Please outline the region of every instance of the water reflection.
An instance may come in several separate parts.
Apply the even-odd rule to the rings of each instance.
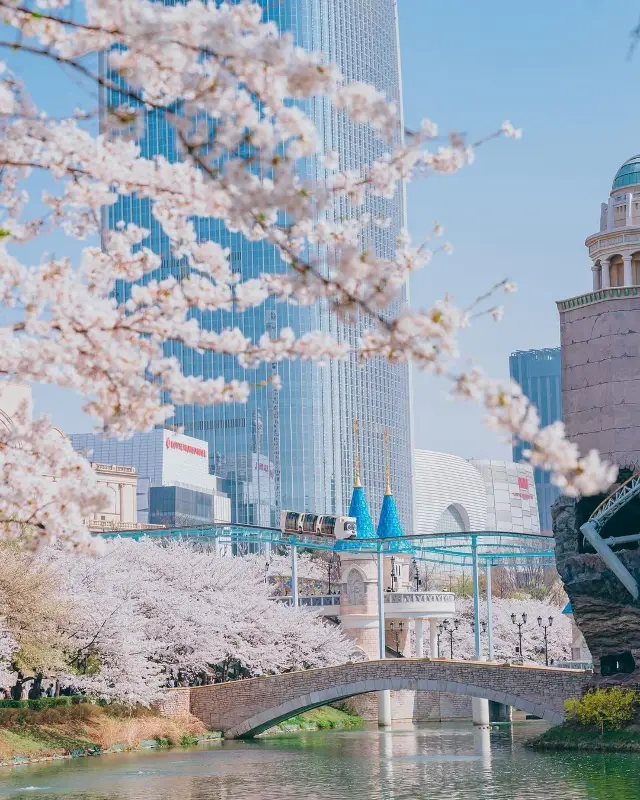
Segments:
[[[479,800],[534,800],[633,800],[640,797],[640,757],[632,755],[537,754],[523,748],[521,743],[542,728],[534,723],[488,731],[460,724],[376,731],[306,733],[251,742],[230,742],[197,749],[117,755],[20,767],[0,775],[0,798],[34,797],[43,800],[247,800],[345,800]]]

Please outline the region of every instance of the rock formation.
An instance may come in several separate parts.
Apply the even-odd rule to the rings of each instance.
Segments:
[[[562,496],[552,506],[553,532],[556,545],[557,567],[572,605],[574,618],[586,640],[594,660],[594,681],[601,685],[640,683],[640,603],[636,602],[603,561],[583,539],[580,528],[605,495],[593,498],[575,499]],[[640,500],[634,499],[603,528],[602,537],[640,533]],[[640,581],[640,552],[636,543],[614,547],[616,553],[636,580]]]

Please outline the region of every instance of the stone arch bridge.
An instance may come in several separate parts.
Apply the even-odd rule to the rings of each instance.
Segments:
[[[564,701],[571,697],[581,697],[591,674],[577,670],[438,659],[388,659],[351,663],[337,666],[190,688],[168,690],[161,705],[163,713],[170,714],[189,711],[197,717],[211,730],[221,730],[226,738],[252,737],[298,713],[360,694],[389,689],[455,693],[494,701],[511,706],[554,723],[562,722],[564,714]]]

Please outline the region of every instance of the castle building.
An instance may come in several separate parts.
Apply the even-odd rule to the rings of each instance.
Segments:
[[[569,438],[585,453],[594,447],[606,458],[622,465],[640,462],[640,155],[636,155],[624,163],[615,175],[609,196],[601,206],[599,231],[588,236],[585,242],[591,259],[592,289],[557,303],[560,319],[562,370],[562,397],[563,417]]]

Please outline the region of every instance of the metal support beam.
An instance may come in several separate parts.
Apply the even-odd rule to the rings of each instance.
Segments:
[[[492,607],[492,563],[490,559],[487,559],[486,564],[486,588],[487,610],[487,630],[488,652],[488,660],[492,661],[494,657],[493,644],[493,630]]]
[[[293,543],[291,550],[292,591],[293,603],[294,608],[297,608],[299,604],[298,581],[297,558],[297,546]]]
[[[479,585],[478,555],[477,540],[476,535],[471,537],[472,565],[474,624],[474,633],[475,657],[478,661],[481,657],[480,616],[479,611],[480,598]]]
[[[639,591],[637,582],[616,555],[600,536],[598,532],[598,526],[595,520],[590,520],[583,524],[580,529],[587,540],[601,556],[606,564],[612,571],[629,592],[636,601],[639,596]]]
[[[379,647],[379,658],[384,660],[386,652],[385,629],[384,602],[384,556],[381,544],[378,549],[377,560],[378,602]]]

